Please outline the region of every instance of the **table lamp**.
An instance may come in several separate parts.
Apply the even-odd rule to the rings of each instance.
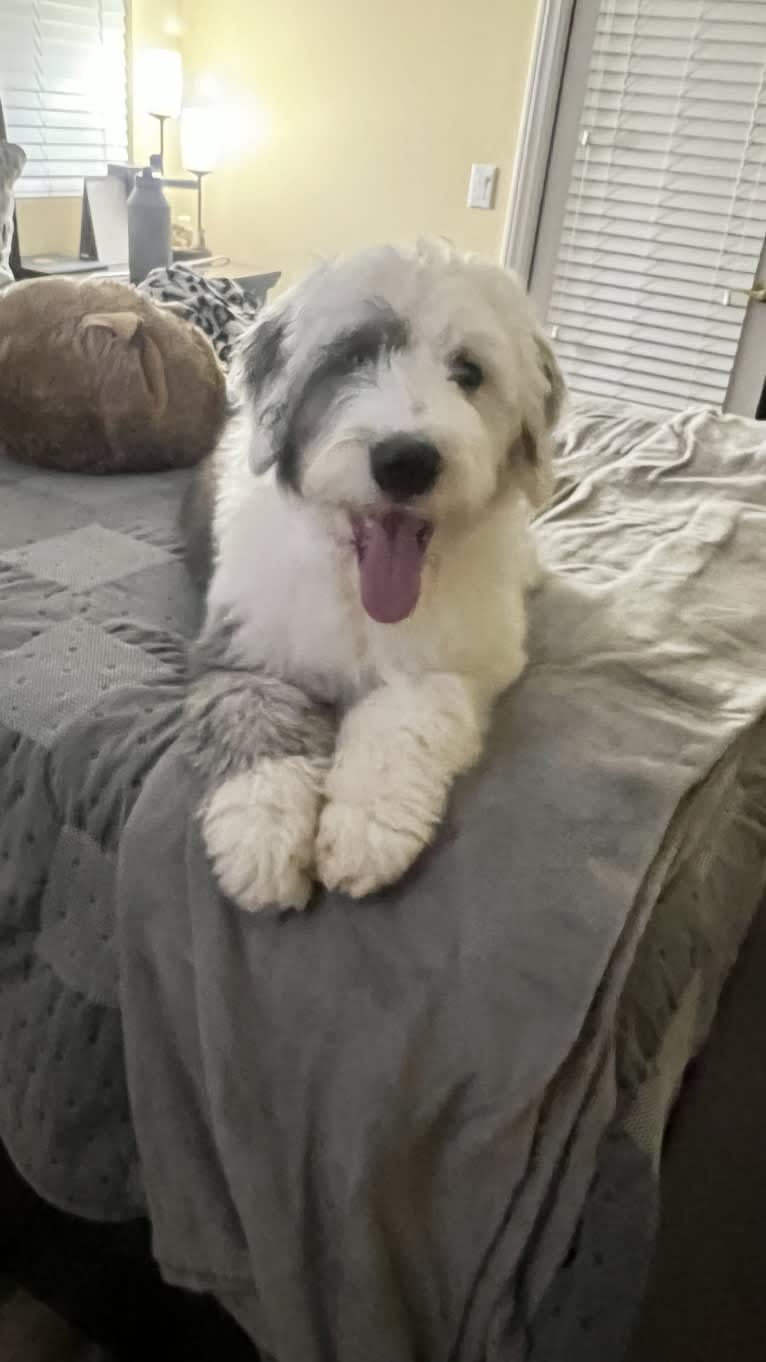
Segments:
[[[146,48],[138,52],[136,62],[135,94],[137,106],[158,120],[160,128],[159,170],[164,174],[164,126],[167,118],[177,118],[181,111],[183,88],[182,57],[177,50],[165,48]]]
[[[218,164],[220,156],[220,133],[219,122],[215,109],[208,107],[184,107],[181,117],[181,153],[183,165],[197,179],[197,237],[196,250],[207,250],[202,221],[202,181]]]

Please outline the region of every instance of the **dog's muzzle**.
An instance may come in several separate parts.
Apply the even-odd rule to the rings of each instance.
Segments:
[[[370,451],[370,462],[372,475],[379,488],[395,502],[405,501],[428,492],[435,484],[441,468],[442,458],[435,446],[429,442],[407,435],[393,435],[374,444]]]

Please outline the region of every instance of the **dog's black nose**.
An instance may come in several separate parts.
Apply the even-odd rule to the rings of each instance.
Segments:
[[[433,486],[438,476],[442,461],[439,452],[430,442],[402,434],[390,436],[378,442],[371,448],[370,457],[372,475],[381,490],[395,500],[400,501],[425,493]]]

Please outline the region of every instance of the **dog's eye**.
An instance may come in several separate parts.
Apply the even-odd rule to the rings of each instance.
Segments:
[[[375,338],[360,336],[355,338],[353,345],[348,350],[348,365],[350,369],[357,369],[374,363],[378,356],[380,347]]]
[[[475,392],[482,384],[484,376],[481,366],[468,355],[460,351],[452,360],[450,366],[450,377],[464,392]]]

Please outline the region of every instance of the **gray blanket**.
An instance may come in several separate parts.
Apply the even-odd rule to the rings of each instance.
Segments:
[[[752,723],[764,704],[760,560],[766,490],[760,427],[693,414],[658,429],[642,419],[593,410],[575,417],[564,436],[558,499],[539,527],[551,575],[532,605],[532,668],[501,708],[485,762],[458,790],[439,844],[408,883],[374,904],[323,901],[308,918],[251,922],[220,900],[203,860],[190,814],[195,795],[180,734],[185,639],[197,616],[178,558],[175,518],[184,476],[91,480],[0,465],[0,1136],[30,1183],[59,1206],[101,1219],[130,1217],[151,1204],[157,1250],[169,1277],[214,1288],[279,1362],[325,1358],[534,1358],[536,1362],[611,1362],[637,1296],[648,1245],[657,1151],[672,1089],[711,1012],[761,884],[765,737]],[[130,1091],[123,1070],[121,1000],[127,1025]],[[115,868],[119,857],[120,944],[115,939]]]
[[[220,900],[189,813],[197,796],[182,740],[158,762],[138,802],[121,845],[119,883],[124,1012],[131,1092],[158,1257],[171,1280],[218,1290],[267,1354],[282,1362],[522,1359],[533,1354],[536,1317],[572,1240],[616,1104],[614,1053],[619,1003],[635,952],[663,881],[688,835],[693,792],[766,708],[762,560],[766,515],[766,461],[759,427],[705,413],[687,414],[657,429],[631,416],[602,418],[592,411],[573,418],[562,453],[557,501],[538,525],[542,553],[551,570],[532,606],[531,667],[500,707],[482,766],[460,784],[436,847],[396,890],[358,906],[327,896],[306,916],[251,919]]]

